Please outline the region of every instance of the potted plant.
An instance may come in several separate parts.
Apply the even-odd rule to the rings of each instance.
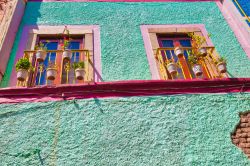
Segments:
[[[48,68],[46,70],[47,79],[52,81],[55,80],[57,73],[57,68],[55,64],[50,63],[48,66]]]
[[[206,57],[207,55],[207,49],[204,47],[203,47],[199,49],[199,55],[203,57]]]
[[[204,47],[201,46],[205,43],[206,43],[206,38],[203,36],[197,35],[194,33],[188,33],[188,36],[191,37],[192,42],[190,43],[192,43],[192,47],[198,56],[205,57],[207,56],[207,49]],[[208,38],[209,37],[212,35],[208,34]]]
[[[17,62],[15,68],[16,66],[17,76],[17,80],[21,81],[25,81],[26,80],[28,76],[28,72],[32,67],[31,63],[28,58],[24,57],[22,58],[20,58]]]
[[[70,40],[68,39],[64,39],[63,46],[62,45],[63,51],[63,59],[65,59],[70,60],[72,56],[72,53],[70,49],[69,48],[70,44]]]
[[[36,58],[38,62],[43,62],[45,60],[47,53],[47,46],[46,45],[50,42],[48,41],[47,40],[45,45],[43,42],[39,42],[35,47],[36,53]]]
[[[178,46],[174,48],[175,55],[179,57],[181,57],[185,54],[184,53],[181,47],[179,46]]]
[[[226,73],[227,71],[226,63],[226,59],[224,57],[220,57],[215,63],[218,71],[221,73]]]
[[[84,62],[82,61],[78,62],[77,62],[73,64],[73,68],[75,71],[75,73],[76,79],[81,80],[85,79],[84,78],[84,72],[85,74],[84,66]]]
[[[167,69],[170,74],[175,75],[177,74],[177,64],[171,59],[167,61]]]
[[[193,55],[190,55],[188,58],[188,62],[192,67],[192,69],[195,75],[197,76],[201,76],[203,72],[202,71],[201,65],[198,63],[198,58]]]
[[[70,33],[66,25],[63,31],[63,41],[61,45],[61,46],[63,50],[63,55],[62,53],[63,59],[65,59],[70,60],[72,56],[72,53],[69,47],[70,47],[70,41],[71,41],[70,37]]]

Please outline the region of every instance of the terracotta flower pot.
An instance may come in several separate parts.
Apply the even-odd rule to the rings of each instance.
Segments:
[[[176,47],[174,50],[174,51],[176,55],[176,56],[181,57],[184,55],[183,51],[180,47]]]
[[[38,50],[36,53],[36,58],[38,62],[43,62],[45,59],[47,54],[46,51],[42,50]]]
[[[206,57],[207,56],[207,52],[206,48],[201,48],[200,47],[199,52],[202,57]]]
[[[167,69],[169,73],[174,75],[177,74],[177,65],[174,63],[170,63],[167,65]]]
[[[70,60],[72,56],[72,54],[71,50],[66,49],[66,50],[63,51],[63,59],[65,59]]]
[[[47,79],[49,80],[53,80],[51,81],[55,80],[57,74],[57,70],[54,68],[47,68],[46,75],[47,73]]]
[[[220,62],[222,63],[218,63],[217,66],[217,68],[220,73],[226,73],[227,72],[226,63]]]
[[[76,79],[81,80],[85,79],[84,78],[85,70],[83,68],[79,68],[75,70]]]
[[[201,65],[196,64],[194,65],[193,65],[192,69],[195,75],[197,76],[201,76],[203,72],[202,71]]]
[[[24,69],[19,69],[17,72],[17,80],[20,81],[25,81],[27,79],[28,75],[28,70]]]

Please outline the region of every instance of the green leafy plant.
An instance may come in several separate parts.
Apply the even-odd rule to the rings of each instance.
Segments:
[[[192,55],[191,55],[189,56],[188,57],[188,62],[191,66],[192,65],[198,64],[198,58],[196,56]]]
[[[196,49],[200,49],[205,42],[206,44],[206,37],[198,35],[197,35],[193,32],[189,33],[187,33],[190,38],[191,38],[192,42],[192,47],[194,47]],[[210,35],[212,34],[208,34],[208,37],[212,36]]]
[[[63,50],[68,49],[69,49],[71,40],[72,40],[70,37],[70,32],[68,28],[67,27],[66,25],[63,32],[63,42],[60,44],[63,49]]]
[[[16,66],[16,71],[20,70],[21,69],[28,70],[32,69],[32,66],[29,60],[30,59],[23,57],[25,58],[20,58],[17,62],[15,68]]]
[[[70,41],[72,40],[68,39],[64,39],[64,40],[61,46],[64,50],[69,48],[70,46]]]
[[[220,63],[225,63],[226,65],[227,61],[226,59],[227,58],[221,57],[215,62],[216,65]]]
[[[43,42],[39,42],[35,47],[35,50],[45,50],[46,51],[47,50],[47,46],[50,42],[48,39],[45,43],[45,45]]]
[[[178,67],[180,67],[180,62],[178,61],[176,62],[172,59],[167,59],[169,60],[165,61],[165,67],[166,67],[170,64],[172,63],[176,65]]]
[[[83,61],[78,62],[73,63],[73,65],[72,66],[74,70],[82,68],[84,68],[84,64],[85,65]]]
[[[48,68],[53,69],[57,69],[57,65],[54,63],[50,61],[47,68],[48,70]]]
[[[175,63],[172,59],[168,59],[166,62],[167,65],[171,63]]]

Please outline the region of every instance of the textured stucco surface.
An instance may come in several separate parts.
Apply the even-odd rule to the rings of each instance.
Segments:
[[[250,165],[246,155],[231,142],[231,134],[239,121],[239,113],[250,109],[250,94],[224,94],[208,95],[189,95],[123,98],[79,100],[75,102],[71,101],[39,103],[0,105],[0,166],[11,165],[23,166],[34,165],[41,165],[39,160],[38,153],[39,150],[44,165],[51,165],[56,164],[61,166],[92,165],[132,165],[136,166],[145,165],[149,166],[154,165],[166,165],[205,166],[218,165],[239,166]]]
[[[250,77],[250,62],[246,55],[239,44],[233,33],[221,14],[215,2],[197,2],[189,3],[185,2],[177,3],[104,3],[63,2],[46,2],[42,3],[36,2],[28,2],[26,10],[14,44],[5,77],[1,85],[3,87],[7,86],[13,66],[15,56],[22,31],[24,25],[64,25],[68,24],[77,25],[100,25],[101,31],[101,42],[102,76],[105,81],[120,80],[145,79],[151,79],[151,73],[150,73],[140,29],[140,25],[145,24],[205,24],[207,31],[212,34],[211,38],[219,53],[228,59],[228,70],[231,77]]]
[[[246,155],[231,142],[230,136],[239,120],[238,112],[250,110],[250,94],[204,94],[202,95],[189,95],[146,97],[79,100],[75,103],[71,101],[38,103],[6,104],[0,105],[0,165],[25,165],[58,165],[62,166],[75,165],[157,165],[227,165],[231,166],[250,165]],[[23,27],[27,25],[62,25],[69,24],[86,25],[99,24],[101,29],[102,74],[104,81],[138,79],[151,79],[148,63],[140,30],[140,25],[145,24],[205,24],[206,28],[212,35],[212,40],[220,54],[226,56],[228,60],[228,66],[231,77],[250,77],[250,62],[214,2],[196,3],[58,3],[54,2],[42,3],[29,2],[14,44],[5,78],[1,85],[2,87],[7,86],[21,35]]]

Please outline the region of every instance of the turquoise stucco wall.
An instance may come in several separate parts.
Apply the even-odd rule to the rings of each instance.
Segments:
[[[250,94],[204,94],[202,95],[189,95],[100,99],[80,100],[75,103],[71,101],[38,103],[4,104],[0,105],[0,165],[28,165],[63,165],[133,165],[137,166],[144,165],[227,165],[231,166],[250,165],[249,160],[238,148],[231,143],[230,135],[239,120],[238,113],[244,111],[250,110]],[[1,85],[3,87],[7,86],[23,27],[27,25],[58,25],[73,24],[100,25],[101,31],[102,74],[104,81],[117,80],[142,79],[151,79],[150,73],[139,25],[144,24],[205,24],[206,28],[212,35],[212,40],[220,54],[226,56],[228,60],[228,66],[231,77],[250,77],[250,62],[237,41],[233,33],[225,21],[215,3],[211,2],[197,3],[67,3],[48,2],[44,3],[29,2],[14,44],[5,78]]]
[[[102,69],[102,76],[105,81],[120,80],[147,79],[151,79],[150,73],[140,29],[140,25],[145,24],[205,24],[207,31],[213,34],[211,38],[218,52],[228,59],[228,70],[231,77],[250,77],[250,62],[246,55],[242,49],[230,28],[224,19],[215,2],[175,3],[91,3],[71,2],[73,3],[53,2],[28,2],[25,13],[14,44],[5,77],[1,85],[3,87],[7,86],[13,66],[15,56],[22,31],[23,27],[27,25],[64,25],[69,24],[76,25],[100,25],[101,31],[101,47]]]
[[[250,110],[250,94],[218,94],[216,95],[209,94],[205,95],[188,95],[149,97],[139,97],[123,98],[79,100],[75,102],[70,101],[39,103],[19,104],[0,104],[0,166],[14,165],[19,166],[42,165],[37,152],[39,151],[44,165],[74,166],[81,165],[91,166],[98,165],[106,166],[110,165],[135,166],[149,166],[153,165],[168,166],[215,166],[219,165],[232,166],[243,166],[250,165],[250,162],[244,154],[235,145],[231,143],[230,134],[239,121],[239,112]]]

